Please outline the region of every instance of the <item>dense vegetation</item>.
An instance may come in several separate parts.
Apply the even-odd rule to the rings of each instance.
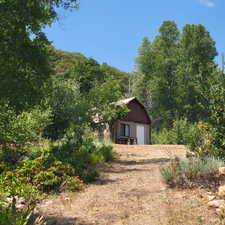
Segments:
[[[225,86],[224,73],[220,71],[215,63],[214,58],[217,54],[214,42],[205,28],[201,25],[186,25],[181,34],[174,22],[167,21],[160,27],[159,34],[152,43],[145,37],[141,46],[137,60],[137,70],[131,74],[125,73],[104,63],[102,65],[92,58],[87,58],[79,53],[72,53],[56,50],[47,39],[43,31],[44,27],[52,24],[57,18],[57,8],[71,9],[79,7],[76,0],[1,0],[0,6],[0,107],[0,225],[21,224],[26,224],[29,219],[36,202],[42,194],[67,190],[76,191],[99,175],[95,165],[113,159],[112,146],[99,141],[94,134],[95,129],[101,129],[126,115],[128,108],[111,104],[119,99],[129,95],[129,80],[132,80],[132,95],[136,95],[145,105],[153,119],[154,137],[156,143],[189,144],[194,151],[201,155],[211,155],[224,158],[225,146],[224,138],[225,128]],[[21,197],[25,201],[24,210],[18,211],[17,204]]]
[[[216,64],[214,60],[217,55],[215,43],[209,33],[203,25],[184,25],[182,32],[179,31],[176,24],[172,21],[165,21],[159,29],[159,33],[152,42],[145,36],[139,50],[139,54],[136,60],[137,68],[132,77],[133,81],[133,94],[137,96],[144,104],[152,117],[153,126],[154,130],[153,135],[153,143],[164,144],[186,144],[190,146],[192,150],[202,155],[213,155],[217,157],[225,158],[225,124],[225,75]]]
[[[106,64],[101,65],[93,59],[84,56],[78,53],[71,53],[55,50],[46,37],[42,30],[46,26],[52,24],[57,18],[56,8],[72,9],[79,7],[76,0],[21,1],[15,0],[2,0],[0,4],[0,62],[1,68],[0,77],[1,81],[0,86],[0,219],[0,225],[26,224],[30,220],[35,203],[42,197],[44,193],[55,192],[67,190],[74,191],[81,189],[86,183],[95,179],[98,175],[97,164],[111,160],[114,156],[111,145],[98,140],[94,134],[95,130],[104,127],[107,123],[112,124],[114,120],[123,117],[128,110],[124,107],[114,107],[111,103],[124,96],[127,90],[126,82],[128,74]],[[98,123],[92,121],[98,115]],[[23,208],[19,207],[23,201]]]

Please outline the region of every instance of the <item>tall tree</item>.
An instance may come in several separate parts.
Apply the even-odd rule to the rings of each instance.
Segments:
[[[205,97],[210,87],[211,79],[212,81],[216,70],[214,59],[217,54],[215,43],[208,32],[203,25],[186,25],[183,29],[182,36],[179,45],[180,52],[179,53],[179,64],[177,68],[179,88],[179,94],[177,97],[177,101],[180,106],[179,109],[179,115],[187,118],[193,122],[200,120],[207,120],[209,115],[209,107],[208,102]]]
[[[129,91],[129,82],[130,74],[126,72],[124,72],[120,70],[105,63],[104,62],[101,66],[103,73],[104,71],[105,80],[115,80],[117,81],[119,86],[118,87],[120,91],[123,95],[128,95]]]
[[[178,61],[177,55],[178,51],[178,43],[180,34],[176,24],[172,21],[164,21],[159,30],[159,34],[156,38],[153,44],[154,45],[155,63],[155,67],[154,76],[150,84],[150,89],[152,94],[153,102],[153,113],[154,117],[163,123],[165,127],[171,127],[174,119],[176,115],[176,103],[175,99],[176,97],[177,83],[176,79],[177,79],[176,69]]]
[[[165,126],[170,126],[175,115],[175,110],[176,80],[177,52],[178,51],[179,31],[175,23],[171,21],[165,21],[161,26],[159,30],[159,34],[152,43],[145,37],[139,50],[139,55],[137,58],[137,64],[138,74],[142,74],[137,80],[134,90],[134,93],[137,93],[139,98],[143,101],[145,105],[148,103],[147,107],[154,120],[162,121],[166,121]]]
[[[94,86],[98,83],[103,83],[105,79],[105,75],[103,71],[102,70],[101,65],[95,60],[91,58],[88,58],[82,61],[76,61],[70,77],[75,79],[76,82],[78,82],[80,89],[80,93],[87,95]]]
[[[149,80],[151,80],[152,79],[154,74],[155,68],[154,61],[155,63],[155,57],[151,42],[150,41],[147,37],[144,37],[144,38],[141,45],[138,50],[138,54],[139,54],[136,59],[136,63],[137,71],[133,73],[132,91],[132,95],[137,96],[147,109],[149,113],[150,112],[152,108],[152,97],[150,93],[149,86]]]
[[[48,61],[49,46],[50,44],[42,30],[45,26],[53,23],[57,18],[56,8],[61,7],[66,9],[73,8],[78,6],[76,0],[41,0],[37,1],[31,0],[0,0],[0,65],[1,69],[0,74],[0,97],[5,99],[18,111],[26,109],[40,101],[42,94],[42,88],[43,84],[48,78],[51,73],[51,70]]]

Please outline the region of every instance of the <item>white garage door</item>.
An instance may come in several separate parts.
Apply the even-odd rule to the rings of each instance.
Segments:
[[[140,145],[144,145],[145,144],[144,139],[144,135],[145,137],[144,132],[144,126],[138,125],[137,128],[137,144]]]

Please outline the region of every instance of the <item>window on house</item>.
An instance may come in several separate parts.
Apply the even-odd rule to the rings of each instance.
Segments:
[[[121,126],[120,135],[125,137],[129,137],[130,135],[130,125],[126,124],[121,124]]]

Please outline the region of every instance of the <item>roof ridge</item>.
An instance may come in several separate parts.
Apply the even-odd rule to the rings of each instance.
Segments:
[[[116,105],[127,104],[134,100],[135,99],[137,98],[135,97],[132,97],[128,98],[119,100],[115,103]]]

